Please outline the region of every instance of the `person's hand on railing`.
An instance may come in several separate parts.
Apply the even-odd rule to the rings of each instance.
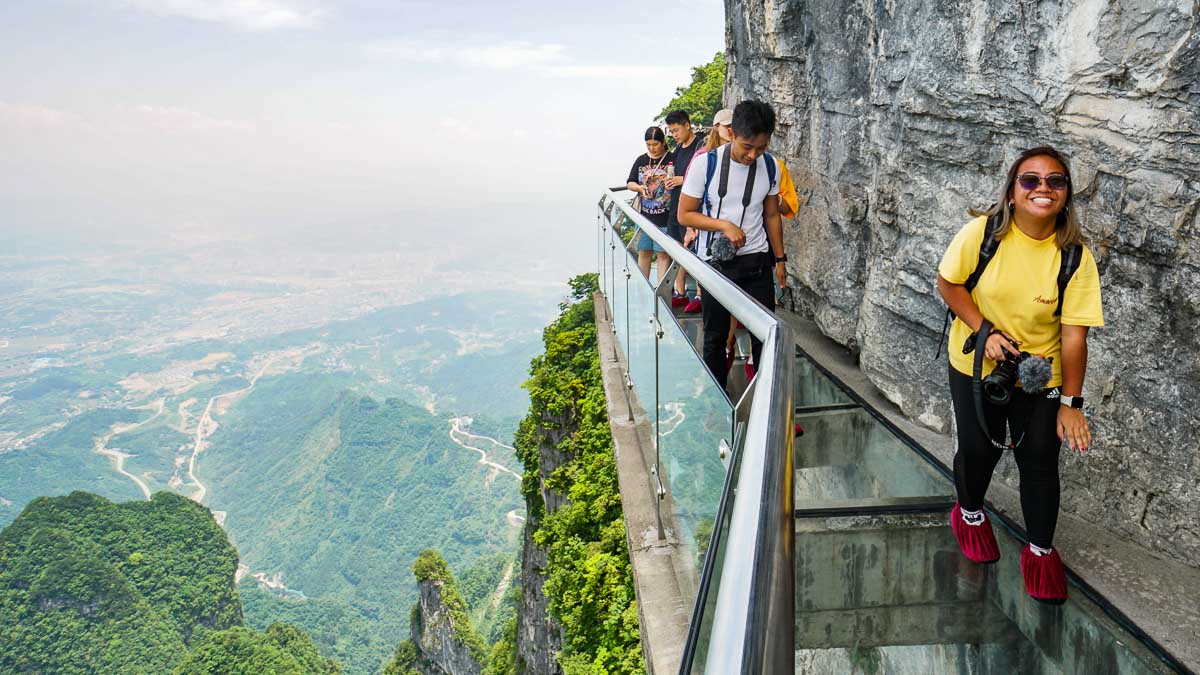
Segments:
[[[690,246],[692,242],[698,237],[698,232],[695,228],[687,227],[683,241],[683,246]]]

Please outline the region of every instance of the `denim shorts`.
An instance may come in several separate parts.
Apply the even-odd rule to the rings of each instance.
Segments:
[[[638,232],[638,238],[637,249],[639,252],[644,251],[663,252],[664,250],[661,246],[650,237],[643,232]],[[668,231],[666,226],[657,226],[660,232],[667,235]]]

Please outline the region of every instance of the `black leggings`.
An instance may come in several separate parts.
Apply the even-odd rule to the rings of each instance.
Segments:
[[[1013,452],[1020,473],[1020,499],[1028,537],[1033,544],[1045,548],[1051,548],[1060,502],[1060,482],[1058,468],[1060,444],[1057,434],[1057,417],[1059,406],[1059,389],[1055,388],[1036,394],[1027,394],[1017,388],[1008,406],[996,406],[984,399],[983,408],[988,428],[995,439],[1003,444],[1006,425],[1016,447]],[[951,366],[949,380],[957,426],[958,449],[954,459],[954,476],[959,503],[965,510],[980,510],[994,470],[1004,451],[990,444],[977,421],[971,377],[960,373]]]

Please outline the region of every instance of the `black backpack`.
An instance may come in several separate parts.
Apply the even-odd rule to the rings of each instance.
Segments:
[[[998,250],[1000,241],[996,235],[1000,224],[1000,214],[996,213],[988,217],[985,227],[985,234],[980,246],[979,258],[975,269],[963,284],[969,292],[973,291],[986,268]],[[1082,244],[1075,244],[1062,252],[1057,280],[1058,292],[1057,306],[1054,312],[1055,317],[1061,315],[1065,290],[1082,259]],[[941,344],[946,341],[949,324],[954,315],[948,307],[935,359],[940,355]]]

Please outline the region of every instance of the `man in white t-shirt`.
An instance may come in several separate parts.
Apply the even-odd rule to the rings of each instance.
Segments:
[[[695,170],[687,172],[678,207],[678,220],[681,225],[699,230],[697,254],[772,312],[775,308],[774,269],[786,261],[786,257],[775,258],[771,251],[783,251],[782,224],[776,196],[779,192],[777,167],[768,168],[767,163],[775,161],[765,153],[775,128],[775,114],[768,104],[758,101],[743,101],[735,107],[732,121],[733,141],[717,149],[715,168],[710,180],[707,170],[708,158],[697,157]],[[725,344],[731,314],[706,292],[702,300],[704,330],[703,359],[719,384],[724,386],[727,378]],[[762,342],[752,338],[753,363],[760,363]],[[719,260],[723,249],[728,250],[730,243],[737,252],[730,260]]]

